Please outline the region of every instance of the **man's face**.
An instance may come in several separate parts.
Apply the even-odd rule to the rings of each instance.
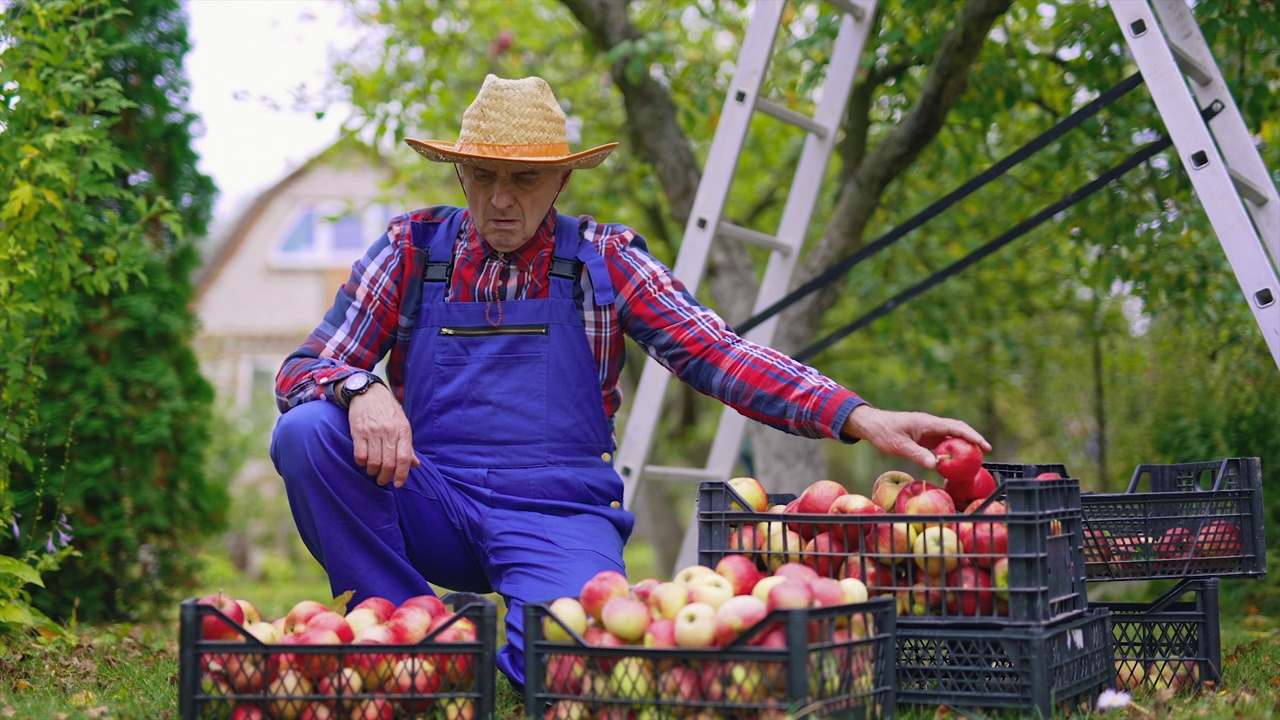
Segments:
[[[480,234],[495,251],[504,252],[515,250],[530,240],[548,212],[567,178],[569,171],[561,168],[511,168],[496,164],[460,165],[460,177],[470,211]]]

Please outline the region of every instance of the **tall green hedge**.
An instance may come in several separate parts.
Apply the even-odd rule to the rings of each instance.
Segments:
[[[189,48],[184,14],[177,0],[38,0],[11,5],[2,30],[6,129],[0,133],[0,166],[8,168],[4,193],[24,183],[32,188],[27,217],[0,215],[5,222],[0,266],[11,285],[0,283],[0,300],[20,303],[20,311],[0,327],[6,357],[0,396],[3,403],[3,519],[17,531],[0,534],[0,554],[29,559],[68,540],[75,552],[30,593],[30,603],[53,618],[118,619],[185,593],[192,583],[196,541],[225,522],[227,493],[203,473],[213,393],[201,374],[190,344],[195,331],[190,276],[199,259],[194,243],[206,231],[215,190],[211,180],[197,171],[182,61]]]

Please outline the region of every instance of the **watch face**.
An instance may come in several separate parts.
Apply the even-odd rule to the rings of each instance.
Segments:
[[[357,373],[347,378],[344,384],[344,389],[350,392],[355,392],[359,391],[368,385],[369,381],[369,376],[364,373]]]

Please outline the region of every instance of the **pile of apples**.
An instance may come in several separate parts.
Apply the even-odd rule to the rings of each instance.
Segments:
[[[747,505],[733,501],[732,509],[769,514],[809,516],[801,519],[764,520],[737,525],[728,538],[727,551],[753,557],[761,568],[772,569],[786,563],[802,563],[825,577],[861,580],[871,596],[894,595],[899,615],[995,616],[1008,614],[1008,532],[1006,503],[991,497],[996,489],[995,479],[982,464],[983,454],[979,447],[959,438],[946,438],[934,450],[943,484],[917,479],[903,471],[886,471],[875,480],[870,497],[852,492],[833,480],[817,480],[788,504],[772,504],[763,485],[753,477],[735,477],[727,483]],[[1046,524],[1048,535],[1062,534],[1061,520],[1053,519]],[[833,523],[813,519],[815,515],[839,516]],[[1043,473],[1036,479],[1049,480],[1061,478],[1057,473]],[[957,514],[976,516],[973,520],[955,520]]]
[[[1204,523],[1197,533],[1184,525],[1176,525],[1167,529],[1157,537],[1141,534],[1122,534],[1094,527],[1086,527],[1084,531],[1084,551],[1087,571],[1090,575],[1122,579],[1166,574],[1173,575],[1188,572],[1230,572],[1236,569],[1243,550],[1243,541],[1239,525],[1224,518]]]
[[[413,596],[398,605],[382,597],[369,597],[344,613],[316,600],[299,600],[284,617],[266,622],[252,603],[220,592],[196,600],[219,611],[202,615],[202,640],[244,643],[246,649],[205,651],[200,654],[203,689],[231,720],[384,720],[432,710],[451,720],[474,718],[475,708],[471,698],[435,698],[437,694],[472,690],[474,682],[474,652],[442,652],[439,645],[477,641],[475,622],[453,611],[434,595]],[[429,638],[428,644],[412,647]]]
[[[594,705],[593,700],[758,703],[782,698],[785,693],[785,664],[772,655],[757,661],[719,659],[717,653],[698,654],[733,644],[741,650],[787,648],[786,630],[779,622],[765,620],[772,611],[848,606],[846,612],[807,622],[810,642],[822,641],[824,649],[810,654],[810,692],[826,698],[853,687],[866,694],[874,690],[874,646],[855,642],[875,635],[874,612],[855,604],[867,601],[867,589],[860,580],[822,577],[808,565],[787,562],[768,574],[743,554],[724,555],[713,568],[699,565],[681,568],[669,582],[649,577],[632,585],[619,571],[602,571],[586,582],[577,596],[560,597],[549,603],[540,628],[547,641],[603,648],[641,647],[691,650],[674,658],[642,654],[600,658],[579,651],[545,652],[545,687],[549,693],[572,697],[556,702],[546,715],[550,718],[606,717],[612,711],[626,718],[627,703]]]
[[[1116,674],[1116,688],[1122,690],[1135,690],[1146,684],[1156,690],[1167,689],[1178,692],[1195,688],[1200,682],[1200,669],[1197,661],[1168,659],[1152,661],[1146,664],[1137,660],[1115,660]]]

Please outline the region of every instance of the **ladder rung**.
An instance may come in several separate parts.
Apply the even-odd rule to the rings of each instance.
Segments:
[[[643,475],[646,480],[673,481],[715,481],[724,479],[720,473],[703,468],[693,468],[673,466],[650,466],[645,466]]]
[[[1269,201],[1269,197],[1266,192],[1255,184],[1248,178],[1242,175],[1233,169],[1228,165],[1227,170],[1240,195],[1246,198],[1258,206],[1263,206]]]
[[[717,226],[717,236],[742,241],[788,254],[792,253],[792,248],[782,242],[776,237],[757,231],[724,221],[721,221]]]
[[[829,132],[828,128],[809,117],[766,99],[758,97],[754,105],[756,109],[768,115],[801,128],[820,138],[826,138]]]
[[[1166,36],[1167,43],[1174,56],[1179,67],[1185,75],[1191,77],[1194,81],[1203,86],[1209,85],[1213,79],[1212,74],[1198,61],[1189,53],[1183,49]]]

